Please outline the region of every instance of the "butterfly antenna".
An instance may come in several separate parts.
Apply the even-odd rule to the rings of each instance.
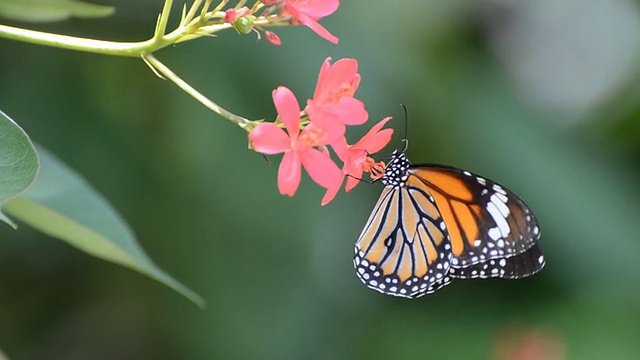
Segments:
[[[404,137],[401,141],[405,143],[405,146],[402,152],[405,153],[408,148],[409,143],[407,138],[408,130],[408,112],[407,108],[404,104],[400,104],[404,111],[405,119]]]

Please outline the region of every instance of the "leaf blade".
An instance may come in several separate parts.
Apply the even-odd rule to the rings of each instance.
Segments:
[[[105,199],[77,174],[41,147],[37,147],[41,162],[41,170],[37,180],[24,194],[7,202],[5,206],[7,213],[44,233],[61,240],[93,256],[133,269],[166,285],[183,295],[201,307],[205,307],[205,301],[197,294],[160,269],[146,254],[138,244],[133,233],[120,216],[108,203]]]
[[[37,154],[34,146],[25,131],[7,115],[0,111],[0,208],[7,201],[13,198],[26,190],[35,180],[40,166]],[[15,229],[16,225],[0,210],[0,220],[10,225]]]
[[[72,17],[83,18],[96,18],[110,16],[115,12],[115,8],[108,6],[87,3],[75,0],[0,0],[0,16],[15,20],[38,23],[39,22],[51,22],[67,20]]]

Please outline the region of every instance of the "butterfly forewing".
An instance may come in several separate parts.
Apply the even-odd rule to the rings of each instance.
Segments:
[[[414,169],[416,176],[423,180],[433,195],[449,231],[452,247],[451,276],[460,278],[491,277],[517,278],[533,274],[544,266],[544,259],[536,243],[540,237],[539,227],[533,214],[527,206],[513,193],[492,181],[462,170],[441,166],[427,166]],[[534,262],[528,262],[533,255],[538,255]],[[527,266],[521,263],[527,260]],[[535,245],[536,249],[528,252]]]
[[[406,297],[417,297],[434,291],[451,280],[447,275],[450,264],[450,246],[445,224],[425,186],[417,182],[421,188],[407,187],[397,188],[385,187],[367,223],[356,244],[354,262],[357,274],[367,286],[380,292],[392,295]]]

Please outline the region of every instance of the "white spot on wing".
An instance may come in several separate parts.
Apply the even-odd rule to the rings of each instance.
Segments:
[[[494,227],[494,228],[489,229],[488,233],[489,237],[495,241],[496,240],[500,238],[500,231],[499,229]],[[491,243],[488,244],[491,246]]]
[[[508,201],[508,197],[504,194],[498,192],[494,194],[500,199],[500,200],[506,204]]]
[[[503,237],[507,237],[510,233],[510,228],[506,220],[500,211],[492,201],[487,204],[487,210],[490,214],[496,223]]]
[[[505,195],[506,195],[506,191],[503,188],[496,184],[493,185],[493,190],[499,193],[501,193]]]
[[[490,200],[498,209],[503,216],[505,218],[509,216],[510,212],[509,208],[506,205],[506,201],[503,202],[498,193],[496,193],[491,196]]]

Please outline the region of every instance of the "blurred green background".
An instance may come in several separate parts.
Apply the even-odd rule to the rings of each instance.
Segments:
[[[281,84],[291,88],[302,101],[312,95],[319,67],[326,56],[357,58],[363,80],[356,96],[365,102],[372,122],[348,133],[353,142],[383,116],[394,116],[395,137],[388,150],[403,146],[403,103],[408,107],[408,156],[415,162],[437,162],[464,168],[497,180],[523,197],[539,217],[547,266],[539,275],[519,281],[495,280],[458,281],[432,295],[415,300],[396,299],[369,290],[354,276],[352,264],[352,248],[382,186],[363,184],[323,208],[319,206],[323,191],[306,176],[295,198],[279,196],[276,183],[278,156],[269,167],[261,156],[247,150],[246,133],[207,110],[170,83],[156,78],[142,61],[61,50],[0,39],[0,108],[45,146],[78,171],[118,209],[136,233],[142,246],[160,266],[206,298],[209,305],[204,312],[171,290],[135,272],[90,257],[63,243],[22,226],[17,233],[5,225],[0,228],[0,348],[12,359],[348,359],[365,358],[408,359],[640,359],[640,6],[631,0],[596,1],[548,0],[527,3],[498,1],[413,1],[345,0],[337,12],[321,22],[341,40],[336,47],[301,26],[276,29],[284,44],[279,47],[230,31],[163,50],[156,55],[182,77],[222,106],[249,118],[274,118],[271,91]],[[148,39],[163,1],[106,0],[118,10],[112,18],[33,25],[6,21],[2,23],[82,36],[127,41]]]

